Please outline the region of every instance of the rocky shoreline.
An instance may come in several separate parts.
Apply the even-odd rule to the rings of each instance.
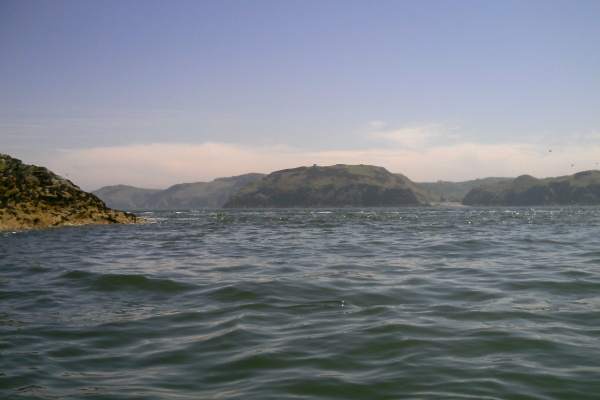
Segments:
[[[114,224],[124,224],[147,223],[148,221],[133,214],[108,208],[98,197],[82,190],[70,181],[53,173],[46,168],[37,166],[24,164],[19,160],[0,153],[0,231],[31,229],[60,226]]]

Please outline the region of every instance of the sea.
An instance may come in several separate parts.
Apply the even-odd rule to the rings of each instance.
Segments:
[[[137,213],[151,224],[67,227],[0,233],[0,399],[350,399],[546,399],[600,399],[600,207],[504,207],[494,208],[426,207],[415,208],[216,210],[149,211]]]

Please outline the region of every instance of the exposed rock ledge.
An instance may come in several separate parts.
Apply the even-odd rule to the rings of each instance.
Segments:
[[[53,173],[46,168],[37,166],[24,164],[19,160],[0,153],[0,231],[6,230],[34,229],[54,226],[71,225],[112,224],[121,224],[144,223],[148,221],[132,214],[108,208],[98,197],[82,190],[71,182]]]

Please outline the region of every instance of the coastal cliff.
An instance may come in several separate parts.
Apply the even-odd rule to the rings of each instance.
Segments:
[[[19,160],[0,153],[0,230],[25,229],[30,229],[66,225],[113,224],[125,224],[147,222],[146,220],[139,218],[132,214],[114,210],[109,208],[95,195],[85,192],[68,180],[53,173],[46,168],[38,166],[24,164]]]
[[[323,167],[317,166],[288,169],[274,172],[259,180],[249,184],[235,193],[223,207],[228,208],[264,208],[315,207],[376,207],[421,206],[427,204],[427,195],[403,175],[389,173],[385,168],[367,165],[335,165]]]

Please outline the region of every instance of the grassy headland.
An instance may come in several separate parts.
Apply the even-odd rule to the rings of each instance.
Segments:
[[[323,167],[318,166],[293,168],[274,172],[259,180],[249,184],[237,192],[223,207],[228,208],[268,208],[291,207],[371,207],[394,206],[424,206],[428,201],[427,194],[404,176],[392,173],[381,167],[366,165],[339,165]]]

